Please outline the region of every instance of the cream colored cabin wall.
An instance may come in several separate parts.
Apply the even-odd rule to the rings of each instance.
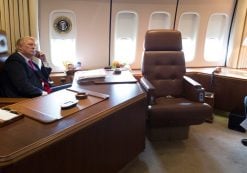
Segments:
[[[143,50],[144,40],[145,34],[148,29],[149,24],[149,20],[152,13],[156,11],[163,11],[167,12],[171,14],[171,29],[173,26],[174,16],[176,8],[176,1],[172,0],[141,0],[143,1],[137,0],[113,0],[112,11],[112,22],[111,43],[111,57],[113,57],[114,47],[114,41],[115,23],[115,19],[117,12],[122,11],[129,11],[136,12],[138,15],[138,29],[137,42],[136,57],[134,63],[130,66],[134,69],[140,69],[141,67],[141,62]]]
[[[244,40],[247,39],[247,11],[246,6],[245,7],[245,15],[244,22],[243,33],[241,37],[240,50],[239,58],[238,59],[237,68],[247,68],[247,47],[246,42],[244,46],[243,44]],[[247,5],[246,3],[245,5],[246,5]]]
[[[108,65],[109,53],[109,14],[110,8],[109,4],[110,0],[99,0],[95,1],[83,0],[41,0],[39,5],[40,5],[39,17],[40,21],[39,25],[40,29],[40,35],[41,49],[48,55],[50,55],[49,32],[49,17],[50,13],[54,10],[59,10],[63,9],[70,10],[74,12],[76,16],[77,31],[76,35],[77,39],[77,55],[80,60],[85,68],[94,68],[103,67]]]
[[[65,9],[74,11],[76,17],[77,29],[77,58],[79,58],[85,68],[99,68],[108,65],[109,57],[109,42],[110,20],[110,0],[41,0],[39,3],[39,17],[40,21],[39,23],[41,48],[48,56],[50,55],[49,32],[49,14],[54,10],[58,10]],[[110,57],[113,57],[114,47],[115,16],[118,11],[124,10],[135,11],[138,15],[138,25],[137,46],[135,62],[130,66],[133,68],[138,70],[141,66],[141,62],[143,49],[143,45],[145,33],[148,28],[150,16],[154,11],[166,11],[171,14],[171,27],[172,29],[175,16],[176,5],[177,1],[171,0],[112,0],[113,4],[112,6],[111,27],[111,48]],[[196,51],[195,60],[186,64],[189,67],[216,66],[223,64],[205,62],[203,57],[204,43],[208,20],[212,13],[226,13],[231,17],[234,5],[234,0],[186,0],[179,0],[179,5],[176,23],[176,29],[178,25],[180,15],[184,12],[195,12],[200,15],[198,39]],[[240,2],[247,1],[245,0],[239,0]],[[238,26],[235,26],[236,30],[238,30]]]
[[[236,68],[247,68],[247,61],[246,63],[247,57],[247,47],[243,46],[242,43],[245,37],[247,37],[247,15],[246,11],[247,9],[247,1],[245,0],[239,0],[238,3],[238,5],[236,11],[235,18],[233,22],[233,27],[230,42],[229,49],[228,60],[226,65],[227,67]],[[240,58],[240,60],[237,59]]]
[[[199,14],[199,25],[198,36],[196,44],[197,45],[195,54],[195,58],[193,61],[189,62],[186,63],[187,67],[193,67],[212,66],[217,66],[224,65],[224,61],[220,63],[218,62],[206,62],[204,59],[204,44],[205,40],[208,21],[212,13],[224,13],[231,17],[232,15],[234,4],[234,0],[216,0],[218,1],[212,0],[199,0],[201,1],[195,0],[180,0],[179,3],[178,14],[177,12],[176,28],[177,28],[179,20],[179,18],[183,12],[195,12]],[[230,22],[229,25],[230,27]]]

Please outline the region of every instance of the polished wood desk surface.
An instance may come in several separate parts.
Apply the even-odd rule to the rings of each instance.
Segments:
[[[125,107],[145,98],[145,94],[138,83],[114,84],[90,85],[86,85],[82,86],[78,85],[76,81],[73,82],[73,87],[79,88],[83,88],[89,90],[107,94],[111,97],[108,99],[101,102],[60,120],[49,124],[44,124],[34,120],[27,117],[0,128],[0,134],[1,138],[0,143],[0,167],[11,164],[35,152],[41,150],[52,143],[54,143],[77,131],[90,125]],[[18,107],[18,103],[12,107]],[[45,98],[48,96],[41,96],[41,98]],[[46,109],[52,109],[52,107],[48,108]],[[63,91],[57,91],[62,93]]]
[[[76,97],[77,93],[68,89],[67,90],[63,90],[59,92],[55,92],[46,96],[47,97],[37,97],[15,105],[7,106],[10,108],[26,116],[41,122],[44,123],[51,123],[58,120],[62,119],[75,113],[82,110],[94,105],[109,98],[109,95],[104,94],[87,90],[83,90],[87,95],[87,99],[78,99],[77,101]],[[62,105],[66,104],[64,103],[74,103],[74,106],[67,108],[62,109]]]

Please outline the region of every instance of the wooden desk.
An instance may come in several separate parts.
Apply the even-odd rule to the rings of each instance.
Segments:
[[[68,75],[65,73],[59,72],[61,73],[51,73],[50,77],[51,79],[54,83],[54,84],[52,85],[57,86],[65,84],[70,83],[73,81],[73,75]]]
[[[137,154],[144,150],[145,144],[145,116],[146,96],[138,83],[126,84],[110,84],[78,86],[75,80],[73,86],[103,93],[110,95],[110,98],[106,100],[53,123],[48,124],[44,124],[26,117],[4,127],[0,128],[0,173],[46,173],[50,172],[69,173],[115,173],[124,166],[131,160],[137,156]]]
[[[28,98],[14,98],[0,97],[0,107],[2,107],[12,104],[20,102],[25,100]]]

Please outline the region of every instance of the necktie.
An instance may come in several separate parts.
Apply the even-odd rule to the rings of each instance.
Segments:
[[[35,70],[35,67],[32,61],[33,60],[28,60],[28,63],[31,69],[34,70]]]
[[[51,93],[52,90],[51,89],[49,85],[49,83],[42,79],[41,80],[43,87],[44,91],[48,92],[46,93]],[[31,69],[35,71],[36,70],[36,66],[35,68],[33,61],[32,63],[32,60],[28,60],[28,63]]]

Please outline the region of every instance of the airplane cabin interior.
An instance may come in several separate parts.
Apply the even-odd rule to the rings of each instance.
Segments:
[[[134,172],[147,173],[208,172],[217,173],[246,172],[247,143],[247,69],[247,0],[90,0],[0,0],[0,165],[0,173],[46,173],[50,172],[71,173],[129,173]],[[34,51],[46,56],[46,62],[33,53],[32,59],[38,68],[48,67],[52,69],[48,79],[50,87],[54,87],[54,92],[49,93],[43,92],[41,96],[33,97],[20,96],[16,97],[4,95],[5,83],[14,83],[9,77],[9,57],[16,53],[26,61],[29,57],[21,53],[17,40],[28,36],[35,39]],[[16,65],[16,79],[25,80],[19,77],[23,71]],[[26,76],[28,77],[35,72],[28,69]],[[43,88],[45,82],[41,81]],[[25,69],[30,67],[26,64]]]

